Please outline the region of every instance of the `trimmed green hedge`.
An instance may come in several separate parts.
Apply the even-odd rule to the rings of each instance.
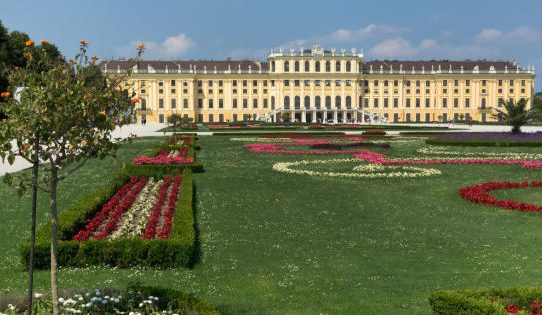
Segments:
[[[428,139],[424,142],[429,145],[448,146],[455,146],[478,147],[542,147],[542,142],[506,142],[484,141],[475,141],[477,142],[472,141],[466,142],[468,141],[447,141],[432,139]]]
[[[442,133],[443,132],[429,131],[407,131],[405,132],[399,132],[400,135],[407,136],[432,136],[441,135]]]
[[[82,267],[90,265],[99,265],[116,266],[121,268],[135,266],[150,266],[162,268],[185,266],[191,266],[195,258],[195,240],[194,213],[192,201],[193,195],[192,171],[188,169],[132,168],[128,167],[109,184],[78,201],[70,207],[61,211],[59,215],[59,230],[58,257],[60,266],[73,267]],[[72,236],[85,225],[86,221],[92,217],[128,179],[132,175],[160,177],[182,173],[183,175],[170,238],[164,239],[145,240],[138,238],[130,238],[115,240],[99,240],[77,241],[71,240]],[[37,232],[34,261],[36,268],[41,269],[49,268],[50,262],[50,246],[51,224],[47,223]],[[25,241],[21,248],[21,260],[28,268],[29,241]]]
[[[293,133],[305,134],[318,135],[345,135],[344,131],[339,130],[335,132],[331,131],[327,131],[319,132],[313,130],[309,131],[296,130],[293,132],[213,132],[213,136],[256,136],[263,135],[282,134],[282,133],[286,134]]]
[[[468,290],[457,290],[439,291],[432,294],[429,298],[429,303],[434,313],[440,315],[456,315],[460,314],[479,315],[507,314],[506,309],[507,305],[514,304],[528,310],[531,302],[542,299],[542,288],[517,288],[497,289],[494,288],[490,289]]]

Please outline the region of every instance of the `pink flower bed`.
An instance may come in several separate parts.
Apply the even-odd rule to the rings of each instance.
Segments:
[[[299,155],[303,154],[316,155],[326,155],[349,154],[356,154],[366,150],[357,149],[351,150],[288,150],[280,148],[285,145],[283,144],[257,143],[256,143],[254,144],[247,144],[244,146],[252,152],[257,153],[278,154],[282,154]],[[291,144],[285,144],[288,145],[293,145]]]
[[[137,165],[160,165],[183,164],[192,164],[195,159],[187,157],[189,148],[184,148],[178,151],[180,152],[175,156],[170,156],[171,150],[164,149],[159,152],[157,156],[151,157],[144,157],[142,156],[134,158],[133,163]]]

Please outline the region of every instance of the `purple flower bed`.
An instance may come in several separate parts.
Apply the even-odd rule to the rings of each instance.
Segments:
[[[434,138],[426,140],[426,143],[430,144],[453,145],[493,145],[497,146],[502,145],[511,146],[518,145],[516,146],[527,145],[542,145],[542,132],[526,133],[516,133],[516,134],[509,132],[459,132],[457,133],[444,133],[440,134]]]

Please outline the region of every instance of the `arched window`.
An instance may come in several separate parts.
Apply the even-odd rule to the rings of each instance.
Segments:
[[[346,63],[346,72],[351,72],[351,63],[352,62],[348,61]]]
[[[310,109],[310,98],[309,96],[305,96],[304,99],[304,107],[308,109],[309,107]]]
[[[325,105],[327,109],[330,109],[331,107],[331,98],[330,96],[326,96],[325,101]]]
[[[285,61],[284,64],[284,72],[289,72],[289,61]]]
[[[331,65],[330,61],[326,61],[326,66],[325,64],[326,70],[326,72],[330,72],[331,71],[330,68],[331,70]]]
[[[289,109],[290,107],[290,98],[289,96],[285,96],[284,99],[284,109]]]
[[[310,72],[310,65],[309,61],[305,61],[304,71],[306,72]]]
[[[295,109],[300,109],[300,98],[299,96],[295,96],[294,103],[295,105]]]
[[[335,107],[340,109],[341,107],[341,98],[340,96],[336,96],[335,101]]]
[[[274,110],[275,108],[275,97],[273,96],[271,96],[271,109]]]
[[[144,98],[142,99],[141,108],[142,110],[146,110],[146,99]]]
[[[348,96],[346,98],[346,108],[349,109],[351,108],[351,98],[352,97]]]
[[[340,72],[341,70],[341,66],[340,61],[336,61],[336,72]]]
[[[272,61],[271,64],[271,71],[274,72],[275,72],[275,61]]]
[[[316,109],[320,109],[321,105],[321,98],[320,96],[316,96],[315,99],[315,105]]]
[[[300,66],[299,61],[295,61],[294,66],[294,70],[295,72],[299,72],[300,70]]]
[[[320,72],[320,61],[316,61],[315,64],[315,72]]]

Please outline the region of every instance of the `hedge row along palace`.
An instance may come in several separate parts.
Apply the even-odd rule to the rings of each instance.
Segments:
[[[379,122],[444,122],[452,120],[496,121],[494,108],[498,108],[506,100],[530,100],[534,90],[534,66],[523,68],[513,61],[492,61],[482,60],[450,61],[446,60],[414,61],[379,60],[365,61],[362,53],[321,49],[318,45],[311,49],[298,51],[290,50],[271,51],[266,62],[244,61],[142,61],[136,66],[126,61],[105,61],[100,64],[102,71],[112,75],[125,72],[128,67],[133,67],[134,71],[129,83],[141,101],[137,104],[136,117],[137,121],[164,122],[171,113],[179,113],[192,118],[197,122],[214,123],[247,120],[350,123]]]

